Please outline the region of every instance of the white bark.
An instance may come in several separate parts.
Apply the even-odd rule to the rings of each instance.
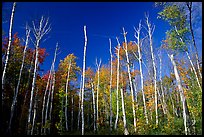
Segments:
[[[120,63],[119,65],[120,61],[119,53],[120,49],[120,44],[118,39],[116,36],[117,44],[118,42],[117,56],[117,80],[116,91],[116,95],[117,109],[116,116],[115,125],[114,129],[116,130],[117,129],[117,125],[119,112],[119,102],[118,97],[119,83],[119,71]]]
[[[84,135],[84,111],[83,107],[84,95],[85,79],[85,69],[86,55],[86,51],[87,41],[86,26],[84,26],[84,32],[85,40],[84,49],[83,64],[83,73],[82,82],[82,86],[81,101],[81,107],[82,121],[82,135]]]
[[[190,62],[192,68],[196,77],[197,83],[199,87],[201,92],[202,92],[202,88],[198,78],[198,75],[193,64],[190,56],[189,55],[188,51],[186,50],[185,52]],[[183,39],[179,36],[181,35],[179,34],[177,29],[175,25],[175,29],[177,33],[180,38],[180,40],[183,44],[184,43]],[[202,78],[202,77],[201,76],[201,78]]]
[[[121,92],[122,106],[123,117],[124,131],[124,135],[128,135],[129,133],[127,129],[126,121],[126,117],[124,104],[123,91],[122,87],[121,90],[120,88]]]
[[[141,22],[140,20],[139,26],[137,30],[135,28],[135,30],[137,34],[138,35],[135,35],[136,40],[137,38],[137,44],[136,44],[138,47],[139,61],[140,72],[141,82],[141,88],[143,100],[144,112],[144,113],[146,120],[146,124],[148,124],[148,119],[147,115],[146,102],[144,91],[144,83],[143,76],[142,61],[142,55],[140,47],[142,45],[140,41],[140,36],[141,26]]]
[[[183,108],[183,117],[184,123],[185,133],[187,136],[187,118],[186,113],[185,98],[184,93],[181,82],[179,74],[177,68],[176,64],[174,60],[174,55],[173,54],[169,55],[168,53],[168,55],[173,65],[174,69],[174,73],[176,78],[177,84],[179,90],[181,101]]]
[[[130,87],[130,89],[132,97],[132,108],[133,112],[134,124],[134,129],[136,133],[136,119],[135,110],[134,99],[133,86],[131,78],[130,67],[129,65],[130,63],[128,55],[127,46],[127,42],[126,38],[127,32],[126,33],[123,27],[123,33],[125,41],[125,46],[124,51],[125,49],[127,63],[128,75]]]
[[[67,110],[68,106],[68,88],[69,78],[71,66],[72,60],[70,59],[69,61],[67,75],[66,87],[65,94],[66,94],[65,97],[65,123],[66,127],[65,125],[66,131],[68,131],[68,114],[67,116],[68,112]]]
[[[98,101],[99,88],[100,78],[100,74],[99,76],[100,72],[101,58],[98,64],[97,59],[96,59],[97,73],[98,78],[97,76],[98,80],[97,78],[97,99],[96,112],[96,119],[97,121],[96,128],[98,131],[98,127],[99,123],[98,125],[99,121],[99,117],[98,110],[99,112]]]
[[[71,131],[73,131],[73,127],[74,123],[73,124],[74,118],[73,120],[74,113],[73,108],[74,110],[74,95],[72,95],[71,98],[72,107],[71,114],[71,125],[72,123],[71,127]]]
[[[80,86],[79,95],[79,99],[78,103],[79,101],[78,108],[78,119],[77,123],[78,123],[77,129],[79,130],[80,120],[80,116],[81,108],[80,110],[81,101],[81,97],[82,83],[82,76],[84,75],[81,74]]]
[[[29,109],[28,118],[27,127],[28,125],[27,132],[28,136],[30,134],[30,130],[29,126],[31,123],[31,113],[33,105],[33,97],[35,85],[37,73],[38,56],[38,52],[40,41],[44,35],[48,33],[51,29],[50,26],[47,28],[46,29],[48,22],[48,18],[45,25],[44,24],[44,28],[43,25],[44,19],[42,15],[40,22],[39,28],[36,28],[35,23],[34,25],[34,21],[33,23],[34,31],[33,32],[36,40],[35,49],[36,47],[35,63],[33,78],[32,84],[31,95]]]
[[[4,97],[4,89],[5,79],[6,71],[8,63],[10,51],[12,38],[12,33],[13,21],[14,15],[16,4],[16,2],[14,2],[13,5],[11,16],[9,30],[9,39],[7,51],[6,56],[5,63],[2,76],[2,107],[3,105],[4,101],[3,103]]]
[[[110,57],[111,59],[110,64],[111,62],[110,69],[110,124],[109,122],[110,126],[110,131],[112,131],[112,119],[113,115],[112,110],[112,57],[113,57],[111,49],[111,39],[109,39],[110,47]]]
[[[14,98],[12,102],[11,108],[11,112],[9,124],[9,129],[8,127],[9,133],[11,129],[11,125],[12,121],[15,108],[17,102],[17,98],[20,84],[22,72],[24,65],[25,58],[26,50],[28,46],[28,40],[29,42],[28,38],[30,37],[30,29],[27,28],[27,25],[26,28],[26,40],[24,49],[23,53],[23,57],[21,66],[19,76],[17,85],[16,90],[14,96]]]
[[[93,103],[94,117],[94,121],[93,119],[94,123],[93,122],[94,125],[94,132],[96,132],[96,111],[95,100],[94,89],[93,80],[90,81],[92,81],[91,84],[92,93]]]
[[[158,104],[157,100],[158,102],[157,95],[157,90],[156,75],[157,75],[156,70],[155,58],[154,55],[153,48],[152,43],[153,45],[152,40],[152,36],[155,28],[154,24],[152,27],[152,23],[151,25],[148,18],[148,16],[146,16],[146,23],[148,28],[147,32],[148,30],[149,41],[151,53],[151,55],[153,66],[154,81],[155,98],[155,109],[156,115],[155,113],[156,117],[156,127],[158,124],[158,111],[157,109],[158,107],[157,102]]]
[[[33,120],[32,124],[31,135],[33,135],[33,133],[35,125],[36,117],[37,109],[38,95],[38,87],[36,93],[35,98],[34,109],[33,116]]]

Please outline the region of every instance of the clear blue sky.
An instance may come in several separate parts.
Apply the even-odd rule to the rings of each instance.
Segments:
[[[32,21],[38,19],[43,15],[50,18],[50,22],[52,25],[52,31],[44,38],[49,38],[39,46],[46,48],[49,54],[41,68],[45,70],[45,72],[50,69],[50,66],[52,61],[55,48],[56,42],[59,42],[61,52],[56,61],[56,69],[60,60],[64,59],[68,54],[73,53],[78,57],[77,63],[80,67],[82,66],[83,56],[84,39],[83,26],[86,25],[87,27],[87,34],[88,40],[87,51],[86,66],[95,66],[95,58],[101,58],[103,64],[108,62],[110,56],[109,53],[109,44],[108,37],[112,38],[112,47],[116,47],[116,42],[115,38],[117,35],[120,39],[121,43],[123,39],[122,32],[122,28],[123,26],[128,33],[127,37],[128,41],[134,40],[134,31],[133,26],[137,27],[140,20],[142,20],[144,25],[144,13],[147,12],[149,13],[150,21],[156,26],[154,34],[154,47],[160,47],[160,42],[165,36],[165,32],[168,28],[168,24],[166,22],[157,19],[157,14],[159,9],[154,7],[154,2],[48,2],[18,2],[17,5],[14,20],[13,32],[18,32],[20,37],[25,37],[25,32],[24,28],[27,21],[30,25]],[[7,11],[5,12],[8,17],[4,17],[9,19],[12,7],[12,3],[3,3],[3,12]],[[4,31],[7,33],[9,21],[2,24]]]

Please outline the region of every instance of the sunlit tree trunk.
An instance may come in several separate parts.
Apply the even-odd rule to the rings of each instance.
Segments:
[[[100,71],[101,59],[100,60],[98,64],[97,60],[96,58],[97,73],[97,98],[96,96],[97,100],[96,104],[97,102],[96,107],[96,122],[97,120],[96,128],[98,132],[99,118],[99,112],[98,101],[99,89],[100,77],[99,73],[100,75]]]
[[[68,64],[67,76],[66,85],[65,95],[66,93],[65,98],[65,124],[66,126],[65,127],[67,132],[68,130],[68,110],[67,112],[68,104],[68,88],[69,78],[71,66],[71,59]]]
[[[11,113],[10,118],[8,131],[10,132],[11,128],[11,125],[12,121],[15,108],[15,107],[17,103],[17,98],[20,84],[22,72],[23,70],[25,58],[26,50],[28,46],[28,41],[29,41],[28,39],[30,35],[30,29],[27,28],[29,26],[26,26],[26,39],[25,45],[24,49],[22,62],[19,75],[18,81],[16,89],[12,103],[11,108]]]
[[[120,44],[118,39],[116,36],[117,44],[118,42],[117,55],[117,78],[116,93],[116,97],[117,107],[116,116],[115,125],[114,129],[116,130],[117,129],[117,125],[119,112],[119,101],[118,97],[119,85],[119,71],[120,63],[119,65],[120,61],[119,53],[120,49]]]
[[[5,63],[2,75],[2,107],[3,105],[4,101],[3,103],[4,97],[4,89],[5,79],[6,71],[8,63],[10,51],[12,38],[12,31],[13,27],[12,29],[13,25],[14,14],[15,12],[16,2],[14,2],[13,5],[11,16],[10,20],[9,33],[9,39],[7,51],[6,56]]]
[[[140,20],[139,26],[137,30],[135,29],[137,35],[135,35],[136,40],[137,38],[137,43],[136,45],[138,46],[139,62],[140,71],[141,87],[143,102],[144,109],[144,113],[146,120],[146,124],[148,124],[148,119],[147,115],[146,102],[144,91],[144,81],[143,76],[142,61],[142,56],[140,46],[142,46],[141,42],[140,41],[140,36],[141,26],[141,22]],[[149,71],[148,72],[149,74]]]
[[[134,129],[136,133],[136,122],[135,107],[134,98],[133,87],[131,75],[130,70],[130,65],[129,67],[130,63],[128,55],[127,42],[126,38],[127,32],[126,33],[123,27],[123,33],[125,41],[125,48],[124,48],[126,55],[127,64],[128,76],[129,80],[130,88],[132,99],[132,108],[133,112],[134,124]]]
[[[112,119],[113,115],[112,110],[112,58],[113,54],[112,56],[111,45],[111,39],[109,39],[110,47],[110,60],[111,58],[110,64],[111,62],[110,69],[110,124],[109,122],[110,126],[110,133],[112,130]]]
[[[28,125],[27,129],[27,133],[29,136],[30,132],[31,118],[31,114],[33,103],[33,97],[34,91],[36,80],[37,72],[38,56],[38,52],[40,41],[45,34],[49,33],[50,29],[51,30],[50,26],[48,27],[47,27],[49,19],[49,17],[46,21],[45,25],[43,27],[44,21],[44,19],[42,15],[40,22],[39,29],[38,27],[37,29],[35,25],[33,21],[33,26],[34,28],[33,33],[35,37],[36,41],[35,46],[36,51],[35,58],[35,63],[33,77],[32,86],[31,93],[30,102],[29,109],[28,118],[27,127]]]
[[[82,121],[82,135],[84,135],[84,111],[83,106],[84,96],[84,92],[85,82],[84,84],[85,80],[85,67],[86,57],[86,53],[87,39],[86,30],[86,26],[84,26],[84,32],[85,40],[84,49],[83,64],[83,71],[82,75],[83,73],[82,81],[82,85],[81,100],[81,107]]]
[[[80,116],[81,108],[80,110],[81,106],[80,108],[81,102],[81,97],[82,83],[82,78],[83,74],[81,74],[80,86],[79,95],[78,108],[78,115],[77,128],[79,131],[80,121]]]
[[[92,96],[93,100],[92,98],[93,104],[94,117],[93,122],[94,128],[94,132],[96,132],[96,110],[95,101],[94,88],[93,80],[91,79],[92,82],[91,82]]]
[[[181,82],[179,74],[177,68],[176,64],[174,60],[174,55],[173,54],[169,55],[168,53],[168,55],[172,63],[174,68],[174,72],[176,79],[180,95],[181,101],[183,108],[183,117],[184,123],[185,133],[187,136],[187,121],[186,110],[186,106],[185,102],[186,100],[184,94],[184,93]]]

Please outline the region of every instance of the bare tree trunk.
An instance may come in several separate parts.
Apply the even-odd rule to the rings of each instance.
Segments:
[[[93,123],[94,127],[94,134],[96,131],[96,110],[95,101],[94,88],[93,81],[92,79],[91,86],[92,90],[93,104],[94,118],[93,122],[94,121]]]
[[[135,28],[135,30],[137,34],[137,36],[135,35],[136,40],[137,38],[137,44],[136,44],[138,47],[139,61],[140,70],[141,84],[141,88],[143,100],[144,112],[144,113],[146,120],[146,124],[148,124],[148,119],[147,115],[146,102],[144,91],[144,82],[143,77],[142,62],[142,56],[140,46],[142,46],[142,44],[140,42],[140,36],[141,26],[141,22],[140,20],[139,26],[137,30]]]
[[[111,39],[109,39],[110,47],[110,56],[111,60],[110,64],[111,62],[110,71],[110,133],[112,130],[112,119],[113,115],[112,110],[112,59],[113,55],[112,57],[111,44]]]
[[[40,22],[40,24],[39,28],[36,28],[34,22],[33,23],[34,30],[33,32],[36,39],[36,43],[35,45],[36,49],[35,62],[34,72],[32,84],[31,95],[30,102],[29,111],[28,118],[27,127],[28,125],[27,129],[27,133],[29,136],[30,132],[31,118],[31,114],[33,103],[33,96],[35,85],[37,72],[38,56],[38,52],[40,41],[45,34],[49,33],[50,29],[51,31],[50,25],[47,29],[46,27],[48,23],[49,19],[47,19],[45,24],[43,28],[44,19],[42,15]]]
[[[4,102],[3,99],[4,101],[4,89],[5,79],[6,71],[8,63],[10,51],[11,44],[12,38],[12,32],[13,22],[14,14],[16,5],[16,1],[15,3],[14,1],[11,15],[9,30],[9,39],[8,46],[7,50],[5,63],[2,76],[2,107]]]
[[[124,129],[124,135],[128,135],[129,133],[127,129],[126,121],[126,117],[124,104],[123,91],[122,87],[121,90],[120,88],[121,92],[122,106],[123,117]]]
[[[72,95],[71,98],[72,107],[71,114],[71,125],[72,123],[71,127],[71,131],[73,131],[73,127],[74,123],[73,124],[74,121],[74,117],[73,119],[74,115],[74,112],[73,114],[74,110],[73,111],[74,107],[74,95]]]
[[[120,44],[118,39],[116,36],[117,44],[118,42],[117,56],[117,81],[116,94],[117,108],[116,116],[115,125],[114,129],[116,130],[117,129],[117,125],[119,112],[119,101],[118,97],[119,83],[119,71],[120,63],[119,65],[120,61],[119,53],[120,49]]]
[[[37,109],[38,95],[38,87],[36,93],[35,97],[34,110],[33,115],[33,119],[31,131],[31,135],[33,135],[33,133],[35,125],[36,117]]]
[[[80,114],[81,108],[80,110],[81,101],[81,97],[82,83],[82,76],[84,75],[81,75],[80,86],[79,96],[79,100],[78,103],[79,101],[78,110],[78,119],[77,124],[78,122],[77,128],[79,131],[80,119]]]
[[[53,73],[53,81],[52,88],[51,97],[50,108],[49,119],[51,124],[52,122],[51,123],[52,118],[51,120],[52,113],[52,109],[53,97],[55,84],[55,73],[54,71]],[[50,126],[48,130],[49,132],[50,135]],[[53,72],[54,70],[54,69],[53,67]]]
[[[85,68],[86,54],[87,39],[86,30],[86,26],[84,26],[84,33],[85,39],[84,50],[83,65],[83,72],[82,83],[82,87],[81,102],[81,107],[82,121],[82,135],[84,135],[84,111],[83,106],[84,96],[84,92],[85,82],[84,84],[85,80]]]
[[[135,107],[134,99],[133,86],[132,82],[131,78],[132,80],[131,76],[130,69],[129,63],[130,64],[128,55],[127,42],[126,38],[127,32],[126,33],[123,27],[123,33],[125,41],[125,46],[124,51],[125,49],[127,63],[128,75],[129,79],[130,89],[132,97],[132,108],[133,112],[134,124],[134,129],[136,133],[136,122]]]
[[[193,44],[195,49],[195,53],[197,54],[195,54],[197,67],[198,67],[198,71],[201,79],[202,79],[202,75],[200,69],[199,61],[197,48],[194,36],[193,28],[192,23],[192,2],[187,3],[189,2],[186,3],[186,4],[189,10],[189,16],[190,14],[189,18],[190,22],[189,20],[190,24],[190,31],[192,36]]]
[[[149,41],[151,53],[151,55],[153,66],[154,81],[155,98],[155,109],[156,115],[155,113],[156,117],[156,127],[158,124],[158,112],[157,108],[158,108],[157,102],[158,104],[157,100],[158,102],[157,95],[157,90],[156,75],[157,75],[156,72],[156,68],[155,59],[153,51],[152,40],[152,35],[154,31],[155,27],[154,24],[152,28],[152,24],[150,24],[148,17],[147,15],[146,17],[146,22],[148,29]]]
[[[173,54],[171,55],[168,54],[169,57],[173,65],[174,69],[174,71],[178,87],[180,95],[181,101],[183,108],[183,117],[184,121],[185,135],[189,134],[187,132],[187,121],[186,110],[186,106],[185,102],[186,100],[184,94],[183,88],[182,87],[180,78],[177,68],[176,64],[174,60],[174,55]]]
[[[99,111],[98,107],[99,109],[98,104],[98,99],[99,89],[100,77],[99,73],[100,75],[100,71],[101,59],[100,60],[98,64],[97,60],[96,58],[97,73],[98,74],[97,87],[97,102],[96,109],[97,107],[96,112],[96,117],[97,121],[96,128],[98,132],[98,127],[99,123],[98,125],[99,121],[99,115],[98,112]]]
[[[66,127],[66,131],[68,131],[68,115],[67,117],[68,111],[67,112],[68,104],[68,88],[69,78],[71,66],[71,62],[73,61],[69,60],[69,64],[67,74],[66,88],[66,92],[64,93],[66,93],[65,98],[65,120],[66,124],[65,122]]]
[[[27,28],[27,25],[26,27],[26,40],[24,49],[22,62],[19,75],[18,81],[16,89],[14,96],[14,97],[11,107],[11,113],[10,118],[8,131],[10,132],[11,130],[11,125],[12,121],[15,108],[15,107],[17,103],[17,98],[20,84],[22,72],[24,65],[25,58],[26,50],[28,46],[28,41],[29,41],[28,39],[30,35],[30,29]]]

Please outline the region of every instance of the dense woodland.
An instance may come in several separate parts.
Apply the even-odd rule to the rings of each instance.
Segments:
[[[141,20],[135,28],[135,34],[127,33],[124,27],[121,31],[121,38],[109,39],[110,55],[109,53],[110,61],[105,65],[99,56],[96,60],[95,67],[86,66],[86,49],[89,45],[88,27],[81,28],[84,32],[84,48],[81,49],[84,53],[82,62],[84,67],[80,68],[76,62],[77,58],[74,53],[67,55],[56,67],[56,58],[58,58],[60,43],[56,43],[56,50],[48,54],[45,48],[41,48],[41,42],[50,31],[52,26],[49,23],[49,19],[42,16],[37,22],[33,21],[31,26],[25,25],[25,31],[26,37],[22,38],[18,36],[18,32],[13,32],[12,30],[15,19],[15,13],[18,3],[14,2],[9,22],[10,23],[9,30],[2,30],[2,95],[1,129],[3,134],[8,135],[77,135],[99,135],[103,134],[108,135],[158,135],[193,135],[202,134],[202,58],[198,55],[198,51],[193,27],[192,26],[192,14],[193,2],[183,2],[179,4],[171,3],[156,3],[154,5],[162,10],[158,13],[158,19],[168,22],[171,27],[166,32],[166,36],[161,43],[163,43],[156,49],[153,40],[155,27],[151,21],[148,14],[144,14],[145,20]],[[39,73],[41,69],[40,66],[47,57],[54,58],[49,71],[42,76]],[[169,61],[163,60],[164,54],[168,55]],[[165,74],[164,66],[169,69],[169,74]],[[129,35],[134,35],[135,39],[128,39]],[[112,45],[112,41],[117,41],[118,45]],[[8,37],[3,31],[8,31]],[[35,48],[31,48],[32,43]]]

